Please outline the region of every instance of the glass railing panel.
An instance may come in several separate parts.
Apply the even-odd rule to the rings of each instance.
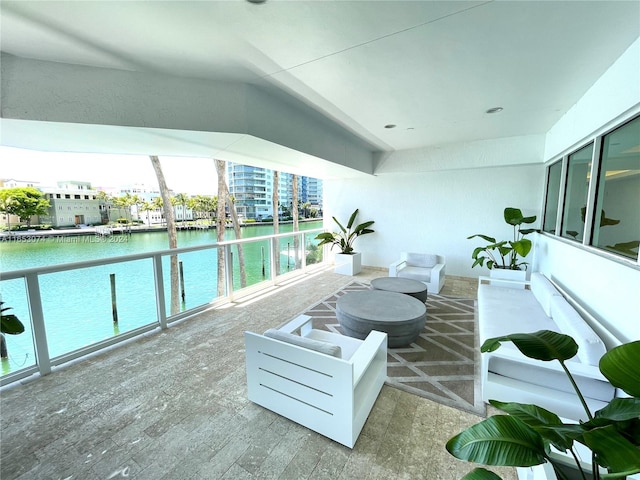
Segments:
[[[40,287],[45,325],[50,357],[53,358],[152,323],[157,322],[153,266],[151,258],[40,275]],[[114,284],[115,299],[112,295],[112,284]]]
[[[217,248],[182,253],[178,255],[178,271],[179,283],[180,311],[189,310],[210,303],[218,298],[217,259]],[[165,255],[162,260],[163,266],[163,277],[167,316],[171,316],[171,287],[170,283],[171,275],[170,265],[171,255]],[[223,290],[223,297],[227,292]],[[224,289],[224,279],[222,283]]]
[[[36,365],[35,350],[33,340],[32,326],[24,278],[19,279],[3,280],[0,284],[0,290],[2,293],[3,308],[12,308],[2,313],[15,315],[25,327],[25,332],[16,335],[4,334],[7,357],[0,359],[2,376]]]
[[[302,257],[304,254],[303,244],[301,242],[300,235],[292,235],[278,238],[277,242],[278,246],[277,253],[279,256],[280,265],[279,274],[283,274],[297,270],[302,268]]]
[[[317,233],[310,234],[304,233],[305,254],[306,264],[307,266],[321,263],[323,260],[323,248],[318,246],[320,240],[316,240],[315,237]]]
[[[95,241],[94,236],[75,242],[64,242],[45,252],[17,251],[15,266],[3,257],[3,266],[12,265],[12,270],[5,270],[5,278],[0,283],[1,300],[18,316],[27,329],[19,336],[6,336],[10,357],[2,361],[2,375],[12,376],[37,367],[36,352],[45,347],[43,342],[36,348],[34,339],[45,339],[41,331],[32,334],[35,327],[30,314],[27,289],[24,275],[29,275],[30,285],[39,285],[41,305],[49,359],[55,365],[100,347],[99,342],[114,343],[142,327],[153,327],[158,321],[156,286],[154,271],[155,259],[161,258],[166,312],[170,317],[170,253],[149,253],[149,257],[135,260],[123,258],[113,263],[94,266],[76,266],[69,270],[68,262],[53,262],[60,264],[47,267],[52,255],[62,249],[61,245],[68,246],[57,258],[99,264],[109,261],[96,258],[99,247],[108,246],[108,252],[124,254],[147,255],[138,253],[141,241],[146,248],[163,246],[166,237],[155,234],[141,234],[114,237],[113,241]],[[315,250],[315,233],[285,233],[279,238],[270,237],[273,226],[258,226],[242,229],[247,288],[273,279],[272,254],[278,259],[280,275],[300,269],[306,258],[309,266],[322,260],[322,251]],[[232,289],[241,290],[238,244],[202,248],[202,241],[216,242],[211,231],[200,232],[181,232],[184,247],[198,250],[179,253],[185,296],[181,311],[198,307],[218,299],[217,284],[217,248],[232,252]],[[115,284],[116,323],[114,321],[111,282]],[[49,362],[43,357],[42,372],[48,373]],[[313,225],[301,224],[301,230],[308,230]],[[227,229],[228,236],[236,236],[231,229]],[[286,231],[291,228],[291,224],[281,226]],[[120,237],[128,241],[116,242]],[[36,258],[34,253],[45,253]],[[232,293],[224,291],[225,297]],[[32,299],[37,304],[38,296]]]
[[[233,258],[233,286],[234,290],[239,290],[240,288],[249,287],[270,279],[271,273],[271,268],[269,242],[268,240],[256,240],[258,241],[244,242],[240,245],[232,245],[231,250]],[[242,286],[240,266],[240,255],[239,248],[241,248],[243,253],[245,266],[246,284]]]

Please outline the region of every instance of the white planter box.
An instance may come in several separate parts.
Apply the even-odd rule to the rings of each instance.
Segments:
[[[527,270],[493,269],[492,269],[490,271],[490,278],[492,279],[490,283],[492,285],[510,288],[524,289],[525,287],[524,283],[518,283],[521,282],[525,282],[527,277]],[[499,281],[501,280],[506,280],[503,282]]]
[[[343,254],[339,253],[335,254],[334,263],[335,265],[334,272],[345,275],[350,275],[352,276],[358,274],[361,270],[361,253],[347,254]]]

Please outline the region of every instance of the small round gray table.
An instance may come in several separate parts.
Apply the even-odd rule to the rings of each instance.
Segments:
[[[423,283],[419,281],[405,278],[393,277],[382,277],[371,280],[372,289],[402,293],[413,296],[424,303],[427,299],[427,286]]]
[[[363,339],[368,335],[371,330],[386,332],[388,336],[388,347],[393,348],[406,346],[415,341],[424,327],[426,320],[426,303],[404,294],[379,290],[369,290],[364,291],[349,292],[338,299],[336,305],[336,316],[345,334],[352,337]]]

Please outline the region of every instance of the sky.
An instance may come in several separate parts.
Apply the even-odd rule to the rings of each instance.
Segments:
[[[40,186],[56,186],[58,181],[81,181],[90,182],[93,187],[115,188],[140,182],[153,189],[158,189],[157,179],[150,160],[148,156],[47,152],[36,151],[0,146],[0,178],[24,181],[40,182]],[[217,191],[217,176],[213,159],[209,158],[166,157],[161,155],[160,161],[168,187],[176,193],[215,195]]]

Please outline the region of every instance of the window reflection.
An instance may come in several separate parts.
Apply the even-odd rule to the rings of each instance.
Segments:
[[[544,220],[543,225],[543,230],[550,233],[555,233],[556,229],[557,215],[559,203],[559,196],[561,181],[562,162],[557,162],[549,167],[549,171],[546,196]]]
[[[568,162],[567,184],[565,193],[564,206],[562,225],[562,237],[580,241],[584,238],[584,220],[589,184],[589,174],[593,152],[593,142],[569,156]]]
[[[626,124],[603,137],[601,161],[592,242],[594,246],[634,259],[638,259],[638,247],[640,240],[640,117],[637,117]]]

